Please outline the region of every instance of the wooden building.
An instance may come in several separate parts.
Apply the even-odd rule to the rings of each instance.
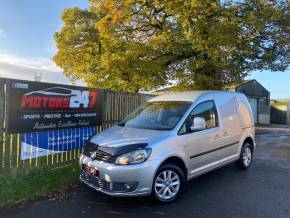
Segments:
[[[236,92],[240,92],[245,94],[248,98],[251,105],[254,116],[255,122],[257,124],[270,124],[270,92],[257,81],[255,79],[246,82],[236,87]]]

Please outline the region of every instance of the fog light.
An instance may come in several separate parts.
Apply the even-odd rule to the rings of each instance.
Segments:
[[[131,185],[125,184],[124,185],[126,190],[129,191],[131,187],[129,186]]]
[[[138,185],[138,182],[132,182],[122,183],[114,182],[113,184],[112,182],[113,187],[112,191],[117,192],[130,192],[135,191]]]

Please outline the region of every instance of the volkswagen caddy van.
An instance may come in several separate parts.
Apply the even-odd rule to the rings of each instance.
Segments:
[[[158,96],[151,99],[114,127],[107,129],[88,140],[80,157],[80,180],[91,188],[111,196],[140,196],[151,195],[160,202],[168,203],[177,199],[181,194],[185,186],[186,182],[200,175],[230,163],[235,162],[238,168],[245,170],[251,166],[253,153],[255,149],[255,129],[253,115],[247,97],[241,93],[209,91],[205,92],[188,92],[169,94]]]

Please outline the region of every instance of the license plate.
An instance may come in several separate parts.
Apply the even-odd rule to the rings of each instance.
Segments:
[[[99,171],[95,168],[84,165],[82,167],[83,172],[84,172],[88,175],[95,176],[93,177],[98,177],[99,173]]]

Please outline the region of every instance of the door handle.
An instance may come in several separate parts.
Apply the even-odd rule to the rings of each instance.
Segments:
[[[214,139],[216,140],[222,137],[218,134],[216,134]]]
[[[225,131],[223,135],[226,136],[228,136],[229,135],[227,131]]]

